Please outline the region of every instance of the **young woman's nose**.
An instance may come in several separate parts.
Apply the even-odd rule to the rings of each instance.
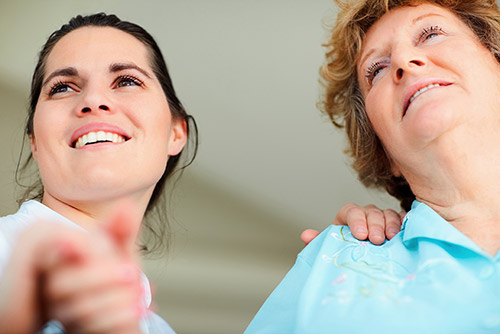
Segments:
[[[103,113],[101,112],[109,113],[113,111],[112,104],[105,87],[92,87],[89,85],[83,93],[81,97],[80,104],[76,111],[80,117],[90,113]]]
[[[106,105],[103,104],[99,105],[97,109],[100,110],[104,111],[108,111],[111,109]],[[92,111],[92,109],[93,108],[85,106],[87,107],[83,107],[81,110],[82,113],[88,113]]]

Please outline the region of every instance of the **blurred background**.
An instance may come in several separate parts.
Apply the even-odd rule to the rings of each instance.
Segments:
[[[179,334],[211,333],[241,333],[269,294],[293,264],[302,247],[299,235],[306,228],[324,229],[332,221],[340,207],[348,201],[398,209],[397,203],[381,193],[364,189],[356,179],[343,152],[345,141],[343,133],[335,129],[315,107],[320,95],[318,71],[323,59],[322,43],[327,39],[326,27],[335,17],[336,9],[332,0],[154,0],[140,2],[128,0],[86,1],[14,1],[0,0],[0,142],[0,215],[16,212],[19,190],[13,178],[21,148],[29,85],[37,54],[48,36],[75,15],[104,11],[141,25],[153,35],[164,53],[176,89],[187,110],[196,117],[200,133],[200,150],[195,162],[185,173],[175,188],[171,205],[173,244],[166,258],[144,260],[145,270],[155,288],[155,308]]]

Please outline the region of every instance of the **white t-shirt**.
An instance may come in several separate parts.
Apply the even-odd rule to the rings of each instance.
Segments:
[[[34,200],[23,202],[17,213],[0,218],[0,277],[8,263],[15,245],[20,234],[33,223],[43,221],[48,221],[65,225],[72,228],[84,230],[83,228],[39,202]],[[160,317],[152,312],[150,312],[141,322],[141,327],[143,334],[175,334],[171,327]],[[142,273],[142,283],[144,288],[145,304],[149,308],[152,299],[150,285],[146,276]],[[51,334],[64,333],[60,325],[54,321],[46,325],[40,333]]]

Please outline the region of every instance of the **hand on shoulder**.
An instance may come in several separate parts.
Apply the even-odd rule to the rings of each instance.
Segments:
[[[346,203],[337,214],[332,224],[337,225],[348,225],[354,237],[361,240],[368,240],[374,244],[378,245],[383,243],[386,238],[390,240],[401,230],[401,221],[406,214],[403,210],[399,213],[391,209],[382,210],[371,204],[364,206],[360,206],[353,203]],[[316,230],[308,229],[301,234],[301,240],[307,245],[320,233]]]

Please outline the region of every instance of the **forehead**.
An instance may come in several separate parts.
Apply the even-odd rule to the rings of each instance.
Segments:
[[[391,43],[395,35],[400,34],[411,34],[414,26],[427,19],[437,18],[448,22],[452,24],[460,25],[465,29],[470,30],[453,12],[443,7],[427,3],[418,5],[399,7],[388,12],[378,19],[368,30],[365,36],[360,59],[363,59],[363,55],[374,48],[382,48],[384,44]]]
[[[83,27],[75,30],[62,37],[56,44],[50,53],[47,59],[45,73],[49,73],[53,70],[64,67],[89,68],[95,69],[100,68],[107,68],[110,63],[134,63],[141,67],[149,69],[149,64],[148,49],[143,43],[133,36],[116,28],[108,27]]]

